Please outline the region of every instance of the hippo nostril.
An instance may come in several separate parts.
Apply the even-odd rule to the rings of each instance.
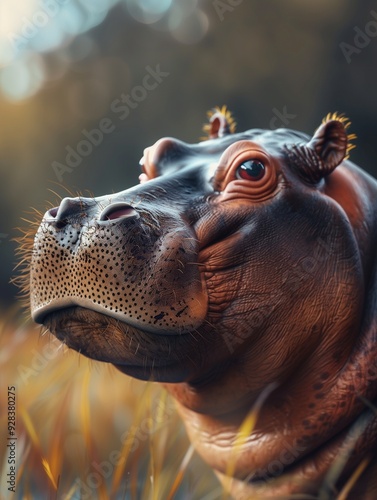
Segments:
[[[65,225],[65,221],[64,221],[59,217],[58,216],[59,211],[59,207],[55,207],[51,209],[46,212],[44,219],[47,223],[52,224],[59,229],[63,228]]]
[[[125,218],[134,217],[139,217],[138,212],[130,205],[123,203],[115,203],[117,204],[112,204],[105,208],[102,212],[99,217],[99,221],[104,222],[117,220]]]
[[[49,210],[48,209],[47,215],[52,218],[56,218],[58,212],[58,208],[60,207],[55,207],[53,208]]]
[[[87,211],[91,206],[95,206],[96,202],[92,199],[80,197],[81,198],[64,198],[61,202],[59,206],[51,209],[46,213],[45,218],[46,222],[53,225],[58,228],[62,228],[83,217],[87,215]]]
[[[106,217],[107,220],[113,220],[119,218],[128,216],[133,215],[134,210],[130,208],[123,208],[121,209],[115,210],[108,213]]]

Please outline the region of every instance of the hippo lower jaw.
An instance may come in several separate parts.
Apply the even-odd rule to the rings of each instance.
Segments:
[[[158,335],[149,331],[132,326],[115,318],[81,306],[72,306],[49,312],[44,318],[43,324],[54,335],[67,346],[92,359],[113,364],[121,371],[127,374],[143,380],[156,380],[162,382],[180,382],[187,379],[195,369],[190,362],[186,346],[192,338],[192,333],[165,333],[160,331]]]

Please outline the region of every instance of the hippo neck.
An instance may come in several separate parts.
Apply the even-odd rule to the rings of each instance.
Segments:
[[[271,495],[286,495],[302,492],[300,481],[304,478],[319,486],[336,458],[355,450],[352,456],[344,465],[345,480],[364,456],[374,455],[377,444],[377,417],[365,403],[366,399],[377,407],[376,389],[377,371],[377,325],[372,313],[373,308],[377,311],[376,296],[370,301],[361,334],[356,339],[354,348],[338,371],[337,375],[319,382],[314,368],[323,360],[315,356],[298,372],[294,382],[284,384],[270,395],[260,411],[255,428],[240,453],[234,473],[236,480],[232,485],[238,499],[238,493],[249,495],[259,492],[260,482],[268,482]],[[250,400],[248,405],[231,406],[231,372],[228,379],[224,377],[224,387],[229,386],[228,400],[224,400],[223,413],[218,413],[219,407],[213,400],[211,388],[204,385],[199,388],[188,384],[168,385],[168,389],[178,401],[178,408],[190,438],[199,453],[214,469],[222,482],[227,485],[227,465],[233,454],[232,449],[241,424],[255,407],[255,394]],[[270,480],[276,476],[270,465],[280,463],[282,456],[287,457],[283,469],[278,471],[278,476],[289,475],[289,480],[282,489]],[[212,414],[208,409],[212,400],[218,410]],[[297,486],[288,487],[291,482]],[[198,404],[199,400],[206,403]],[[356,438],[349,438],[353,434]]]
[[[371,236],[369,248],[364,248],[364,255],[368,261],[364,268],[366,277],[364,309],[361,315],[362,321],[347,328],[338,337],[337,345],[329,347],[328,342],[332,332],[326,332],[321,343],[296,370],[295,375],[284,382],[270,395],[260,411],[257,423],[238,461],[235,476],[241,480],[256,471],[265,471],[269,464],[279,459],[284,450],[289,450],[295,461],[306,461],[306,470],[315,471],[316,476],[313,480],[320,481],[339,453],[354,447],[355,451],[344,470],[348,471],[357,466],[360,458],[374,452],[377,442],[377,417],[368,408],[367,401],[377,403],[377,265],[375,255],[377,228],[375,209],[371,208],[366,227]],[[232,452],[232,446],[241,424],[253,408],[260,393],[251,392],[248,377],[252,377],[245,354],[214,376],[201,383],[167,384],[167,388],[175,397],[188,432],[199,453],[222,477]],[[350,444],[347,435],[356,425],[357,438]],[[240,394],[238,403],[234,404],[236,393]],[[319,467],[317,462],[320,457],[323,466]],[[370,191],[376,191],[373,183]],[[217,445],[213,446],[215,435]]]

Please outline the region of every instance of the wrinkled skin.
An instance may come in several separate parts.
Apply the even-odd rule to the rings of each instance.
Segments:
[[[36,322],[45,324],[63,343],[94,359],[109,362],[128,375],[162,382],[176,400],[192,442],[236,498],[283,498],[291,494],[316,494],[324,488],[341,489],[363,460],[363,471],[352,492],[355,498],[377,499],[376,464],[377,417],[368,403],[376,400],[377,385],[376,300],[376,182],[344,157],[347,152],[347,126],[343,119],[328,118],[311,139],[304,134],[283,129],[273,131],[251,130],[244,133],[231,133],[227,117],[219,112],[211,117],[210,139],[192,146],[171,138],[162,139],[143,153],[141,184],[115,194],[94,198],[65,198],[59,207],[46,212],[35,239],[30,275],[32,316]],[[256,425],[238,451],[236,461],[232,449],[239,428],[251,409],[260,408]],[[343,460],[333,485],[326,475],[339,457]],[[225,476],[231,461],[234,465],[234,480],[230,486]]]

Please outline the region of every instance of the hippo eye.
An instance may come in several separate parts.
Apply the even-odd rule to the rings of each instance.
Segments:
[[[257,160],[248,160],[244,162],[237,168],[236,173],[237,178],[240,179],[255,181],[260,180],[264,176],[265,172],[265,167],[263,163]]]

